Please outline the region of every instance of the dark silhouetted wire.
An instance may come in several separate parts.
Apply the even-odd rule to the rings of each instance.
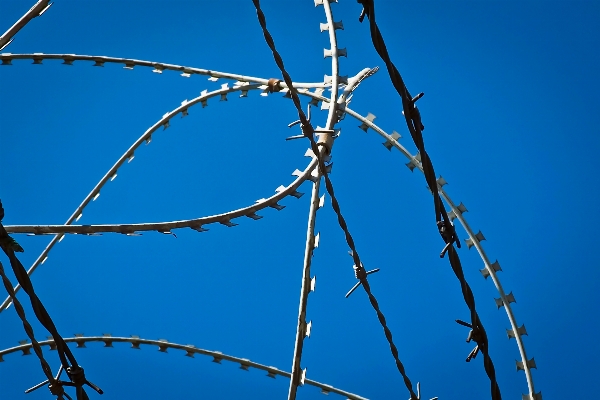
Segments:
[[[78,400],[87,400],[88,396],[83,388],[83,384],[88,384],[102,395],[102,390],[101,390],[86,380],[83,369],[77,363],[76,359],[63,339],[58,332],[54,323],[49,314],[36,294],[33,287],[31,280],[24,267],[15,255],[14,246],[10,244],[15,242],[9,236],[1,222],[4,216],[4,210],[0,200],[0,246],[9,259],[13,271],[19,283],[30,299],[31,304],[35,314],[40,323],[44,326],[53,337],[61,363],[75,387]],[[42,364],[42,368],[50,383],[55,381],[48,364],[44,360],[39,345],[35,340],[31,326],[27,322],[22,308],[17,309],[16,297],[11,284],[2,270],[2,279],[9,295],[15,303],[15,308],[22,320],[27,334],[32,341],[32,345]]]
[[[392,339],[392,334],[388,327],[384,316],[380,309],[376,300],[372,293],[366,276],[366,272],[360,260],[354,241],[343,216],[330,179],[328,175],[324,160],[320,150],[314,139],[314,129],[308,120],[302,109],[299,97],[289,74],[285,69],[283,61],[275,46],[274,41],[266,26],[266,20],[264,14],[261,9],[259,0],[253,0],[257,12],[257,16],[263,32],[266,41],[273,54],[275,61],[281,72],[299,116],[303,133],[309,140],[313,152],[317,158],[320,171],[324,178],[327,191],[332,201],[332,207],[337,216],[338,222],[344,233],[348,245],[351,250],[355,266],[356,277],[360,280],[364,289],[365,290],[383,328],[397,367],[411,396],[411,400],[419,399],[413,389],[412,384],[406,373],[403,365],[399,358],[397,349]]]
[[[422,133],[423,127],[420,113],[415,104],[418,99],[422,97],[422,93],[413,98],[410,94],[400,74],[390,58],[385,43],[375,19],[375,9],[373,0],[356,0],[364,7],[359,19],[362,23],[364,16],[368,16],[372,41],[378,54],[385,63],[393,85],[402,99],[403,113],[412,138],[420,154],[423,171],[429,188],[433,195],[436,221],[439,232],[446,244],[441,256],[447,251],[449,256],[450,264],[460,283],[464,300],[470,311],[474,337],[484,358],[484,367],[491,384],[491,396],[493,400],[501,400],[501,394],[496,378],[494,366],[488,350],[489,345],[487,335],[476,310],[474,297],[472,291],[465,278],[459,256],[453,244],[456,243],[460,248],[460,242],[457,237],[452,224],[442,203],[434,170],[433,165],[425,149]]]

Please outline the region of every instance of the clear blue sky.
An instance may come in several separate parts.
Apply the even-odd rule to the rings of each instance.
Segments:
[[[504,271],[498,273],[507,292],[514,292],[516,320],[527,327],[526,348],[537,364],[533,380],[546,399],[586,398],[600,391],[597,375],[600,352],[596,286],[599,277],[597,255],[599,140],[600,3],[593,1],[378,1],[376,14],[391,55],[412,93],[426,92],[419,104],[425,126],[424,141],[437,171],[450,183],[446,188],[454,201],[466,204],[470,226],[486,235],[483,245],[492,261],[498,259]],[[64,337],[77,333],[169,339],[291,370],[310,186],[304,183],[302,199],[286,198],[284,211],[265,210],[261,220],[240,219],[238,227],[211,226],[209,232],[177,231],[177,238],[152,232],[136,238],[111,233],[99,237],[67,236],[33,276],[33,284]],[[123,69],[121,64],[92,69],[91,62],[75,62],[71,68],[49,60],[42,67],[26,59],[0,68],[0,194],[6,213],[4,224],[62,224],[124,151],[150,126],[178,104],[222,85],[197,75],[187,79],[172,71],[154,75],[149,68]],[[422,385],[423,399],[490,399],[481,358],[463,362],[473,345],[465,343],[468,330],[453,321],[470,318],[448,261],[438,259],[442,244],[435,227],[432,201],[421,172],[410,172],[398,150],[386,151],[378,134],[358,130],[358,122],[347,116],[339,125],[343,132],[334,147],[332,180],[366,268],[382,268],[369,280],[391,328],[409,377]],[[291,182],[293,169],[306,167],[306,141],[285,142],[285,137],[299,132],[285,126],[298,117],[292,104],[278,94],[262,97],[255,92],[243,99],[231,94],[227,103],[212,100],[207,108],[191,107],[189,118],[173,120],[169,130],[159,131],[83,213],[82,224],[150,222],[195,218],[246,206]],[[22,30],[4,52],[85,54],[135,58],[270,78],[280,76],[264,40],[251,2],[56,0],[52,9]],[[355,280],[344,240],[328,201],[316,218],[322,241],[313,258],[312,273],[318,276],[316,291],[309,296],[308,319],[313,321],[312,337],[305,342],[302,366],[308,369],[307,377],[374,399],[408,398],[374,313],[363,290],[343,299]],[[111,349],[92,344],[73,351],[90,379],[106,391],[102,397],[90,392],[90,399],[219,398],[286,398],[288,382],[280,377],[273,381],[257,371],[243,372],[233,364],[215,365],[207,358],[190,359],[175,351],[164,354],[149,346],[136,353],[123,344]],[[322,51],[329,46],[327,34],[318,32],[324,10],[309,1],[263,1],[268,25],[294,81],[317,82],[332,70]],[[497,311],[494,286],[478,272],[484,265],[476,252],[463,246],[459,253],[490,340],[490,349],[504,399],[520,399],[527,389],[523,372],[516,372],[517,346],[505,336],[509,323],[503,309]],[[360,85],[350,106],[361,114],[374,113],[381,128],[402,133],[401,143],[414,153],[397,97],[383,69]],[[337,38],[349,55],[341,61],[341,74],[352,76],[365,67],[384,66],[372,48],[367,24],[358,24],[359,4],[345,0],[333,5],[334,18],[345,23]],[[35,357],[12,354],[0,366],[0,399],[51,399],[46,389],[25,396],[22,391],[44,379]],[[12,347],[26,336],[13,308],[0,314],[0,348]],[[33,0],[6,0],[0,3],[0,32],[6,29],[33,5]],[[19,256],[27,268],[51,238],[14,235],[26,251]],[[316,388],[299,388],[299,399],[320,398]],[[326,112],[314,112],[314,123],[324,125]],[[58,366],[57,354],[45,351],[55,371]],[[34,324],[38,339],[48,336],[39,324]]]

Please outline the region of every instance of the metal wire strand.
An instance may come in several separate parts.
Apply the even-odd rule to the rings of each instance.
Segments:
[[[61,363],[71,379],[75,379],[77,398],[79,400],[85,400],[89,398],[81,385],[88,383],[83,374],[83,369],[78,365],[74,356],[62,337],[60,336],[54,323],[49,314],[36,294],[29,276],[21,263],[16,256],[13,248],[10,244],[10,237],[1,222],[4,216],[4,210],[0,201],[0,246],[9,259],[13,271],[19,283],[30,299],[31,304],[35,314],[40,323],[45,327],[52,336],[56,344],[57,350]],[[12,292],[13,303],[16,299],[12,286],[8,287],[10,283],[3,273],[2,280],[10,296]],[[50,374],[48,378],[50,382],[54,382],[50,369],[46,369],[42,360],[42,368],[47,376]],[[33,331],[29,332],[25,326],[26,331],[34,344]],[[38,357],[41,357],[41,351]]]
[[[320,149],[314,139],[314,129],[303,112],[297,91],[293,86],[291,77],[285,69],[283,61],[275,46],[274,40],[267,29],[265,16],[261,9],[259,0],[252,0],[256,9],[258,20],[261,26],[266,42],[273,54],[274,59],[281,72],[285,82],[290,90],[290,95],[298,113],[304,135],[309,139],[312,151],[317,158],[320,171],[325,181],[326,188],[332,202],[332,207],[337,217],[340,226],[344,232],[347,243],[352,252],[352,256],[357,270],[357,278],[361,280],[362,285],[365,290],[383,328],[397,367],[411,396],[411,400],[418,400],[417,394],[413,390],[412,384],[398,355],[398,351],[392,339],[392,334],[388,327],[384,316],[380,309],[376,300],[372,293],[366,277],[366,273],[360,259],[352,236],[348,229],[347,224],[341,212],[338,200],[335,195],[332,183],[328,175],[323,156],[326,148]]]
[[[15,310],[17,313],[23,324],[24,329],[31,342],[34,351],[40,361],[42,369],[47,378],[51,384],[54,384],[54,377],[52,374],[51,368],[45,359],[39,342],[35,338],[34,331],[27,319],[23,308],[20,302],[17,298],[12,285],[9,279],[6,275],[4,268],[0,261],[0,275],[4,285],[14,305]]]
[[[470,311],[473,329],[479,339],[478,344],[484,358],[484,368],[490,380],[491,388],[491,396],[493,400],[501,400],[501,394],[496,378],[494,366],[488,350],[489,344],[486,332],[476,311],[474,296],[470,287],[466,281],[458,254],[453,244],[460,245],[442,202],[439,192],[433,165],[425,149],[422,133],[423,127],[420,113],[414,102],[423,95],[421,94],[413,99],[397,69],[390,59],[384,40],[376,23],[374,0],[356,0],[364,7],[360,19],[361,23],[365,15],[369,18],[370,31],[373,44],[378,54],[385,63],[393,85],[397,92],[401,96],[405,120],[413,140],[420,154],[424,173],[429,188],[433,195],[436,221],[440,234],[446,243],[446,248],[451,266],[460,283],[464,299]]]

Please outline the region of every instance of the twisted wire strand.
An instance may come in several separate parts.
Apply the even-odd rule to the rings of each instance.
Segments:
[[[438,186],[433,165],[425,149],[422,133],[423,127],[420,113],[415,103],[419,96],[413,100],[400,74],[390,58],[382,35],[376,23],[374,0],[356,0],[364,6],[360,21],[366,15],[369,19],[372,42],[378,54],[385,63],[393,85],[396,90],[401,97],[406,123],[412,138],[420,153],[423,170],[428,186],[434,197],[434,203],[436,223],[440,229],[440,234],[448,246],[449,260],[452,268],[460,283],[464,299],[470,311],[471,317],[471,324],[475,335],[478,339],[477,343],[484,358],[484,368],[490,380],[492,400],[501,400],[501,393],[496,379],[494,365],[489,354],[489,344],[486,332],[476,310],[473,293],[464,276],[460,259],[453,244],[456,239],[454,232],[438,191]]]
[[[36,340],[33,329],[27,319],[23,308],[20,302],[17,298],[15,292],[11,283],[5,272],[4,267],[0,261],[0,273],[4,286],[13,302],[16,311],[23,324],[24,329],[31,342],[34,351],[40,361],[42,369],[47,378],[51,384],[54,384],[54,377],[52,374],[51,368],[48,363],[44,358],[40,343]]]
[[[324,178],[327,191],[332,201],[332,207],[337,216],[338,222],[344,233],[346,241],[351,250],[353,259],[357,270],[357,276],[368,295],[371,303],[377,314],[380,322],[383,328],[398,369],[411,396],[411,400],[416,400],[419,398],[412,388],[412,384],[406,373],[403,365],[398,356],[397,348],[393,342],[391,332],[387,326],[386,321],[381,311],[377,302],[371,292],[370,286],[367,281],[366,272],[361,262],[352,236],[348,228],[335,195],[332,183],[328,175],[324,160],[326,150],[325,146],[320,149],[314,139],[314,129],[303,112],[297,91],[293,86],[291,77],[286,70],[282,59],[275,46],[274,40],[267,29],[265,16],[260,6],[260,0],[252,0],[256,9],[258,20],[261,26],[265,40],[273,54],[274,59],[281,72],[285,82],[290,90],[290,95],[298,113],[304,135],[309,139],[311,147],[318,160],[319,169]]]
[[[221,364],[221,361],[225,361],[239,364],[240,369],[247,371],[254,369],[267,372],[267,376],[274,379],[278,375],[286,378],[290,378],[291,374],[275,367],[262,364],[243,358],[230,355],[217,351],[209,350],[197,347],[190,344],[186,345],[170,342],[163,339],[156,340],[143,338],[136,336],[127,337],[113,336],[106,334],[101,336],[89,336],[77,335],[74,337],[63,338],[68,343],[75,343],[77,348],[86,348],[85,343],[96,342],[104,343],[104,348],[112,348],[114,343],[130,343],[132,349],[141,349],[140,345],[158,346],[158,351],[167,353],[167,349],[181,350],[185,352],[185,356],[193,358],[196,355],[213,357],[213,362]],[[323,394],[327,395],[331,393],[337,394],[351,400],[369,400],[364,397],[343,390],[330,385],[306,378],[305,384],[319,388]],[[0,350],[0,362],[3,361],[3,356],[21,351],[26,355],[31,347],[32,343],[26,343],[10,348]],[[53,350],[55,343],[52,339],[38,342],[42,346],[48,346]]]
[[[71,371],[75,371],[81,373],[76,377],[81,377],[83,381],[77,380],[80,384],[76,384],[77,396],[78,400],[84,400],[89,399],[82,386],[85,381],[83,374],[83,369],[78,365],[74,356],[64,340],[60,335],[52,319],[35,292],[31,280],[22,264],[16,256],[14,250],[9,244],[10,237],[0,221],[0,241],[2,249],[9,259],[12,268],[18,282],[29,297],[34,313],[39,321],[54,338],[61,363],[71,378]],[[4,211],[0,201],[0,216],[4,217]],[[45,374],[49,372],[44,366],[42,361],[42,368]],[[5,286],[11,283],[3,278],[3,282]],[[6,290],[14,296],[14,290]],[[47,378],[54,383],[54,379]],[[28,335],[34,331],[28,332],[25,326]]]

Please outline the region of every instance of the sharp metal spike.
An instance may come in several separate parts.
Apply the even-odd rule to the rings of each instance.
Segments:
[[[240,369],[247,371],[249,371],[250,365],[251,364],[247,364],[242,362],[241,364],[240,362]],[[243,359],[246,361],[250,361],[251,360]]]
[[[373,114],[369,112],[367,116],[368,117],[365,117],[366,120],[372,123],[376,118],[377,117]],[[366,132],[368,132],[367,131],[369,127],[367,124],[367,122],[363,122],[359,127],[361,129]]]
[[[316,233],[318,234],[314,236],[314,246],[312,247],[317,248],[319,247],[320,236],[320,233]]]
[[[190,226],[190,228],[197,231],[198,232],[205,232],[209,230],[207,229],[202,227],[202,225],[199,225],[195,226]]]
[[[195,353],[193,349],[195,346],[194,346],[190,344],[186,346],[193,348],[191,349],[185,349],[186,353],[185,356],[192,358],[194,358],[194,355]]]
[[[305,153],[304,152],[304,157],[310,157],[315,158],[315,153],[313,153],[312,149],[307,149]]]
[[[232,222],[228,219],[224,220],[219,222],[228,227],[233,227],[239,225],[237,224]]]
[[[273,208],[279,211],[285,208],[285,206],[280,205],[276,203],[268,206],[272,208]]]
[[[469,250],[474,244],[473,240],[471,238],[467,238],[466,240],[465,238],[465,241],[468,247]]]
[[[252,213],[245,215],[248,217],[254,220],[258,220],[263,218],[262,216],[258,215],[253,212]]]
[[[510,293],[506,295],[506,298],[509,303],[516,303],[515,297],[514,296],[512,292],[510,292]]]
[[[495,272],[498,272],[502,270],[498,261],[497,260],[492,264],[491,265],[491,266]]]
[[[305,337],[310,337],[311,332],[312,328],[312,321],[309,321],[306,325],[306,330]]]
[[[165,339],[158,339],[159,342],[163,342],[164,344],[157,345],[159,346],[159,347],[158,351],[161,352],[167,353],[168,345],[168,341]]]
[[[311,279],[310,287],[310,291],[314,292],[315,291],[316,283],[316,276],[312,276],[314,277]]]
[[[318,207],[319,209],[323,207],[325,202],[325,194],[324,194],[320,197]]]
[[[504,305],[504,303],[502,299],[503,298],[496,298],[494,299],[498,309]]]
[[[456,220],[456,212],[455,214],[454,210],[451,210],[447,212],[448,218],[451,220],[449,221],[454,221],[455,218]]]

